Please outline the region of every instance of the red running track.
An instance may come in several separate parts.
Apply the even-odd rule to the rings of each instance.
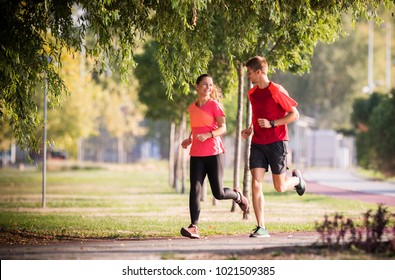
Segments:
[[[355,200],[359,200],[365,202],[380,204],[381,203],[388,206],[395,206],[395,197],[369,193],[365,192],[352,191],[338,188],[325,186],[317,183],[313,181],[307,181],[307,189],[306,191],[310,193],[326,195],[331,197],[338,198]]]

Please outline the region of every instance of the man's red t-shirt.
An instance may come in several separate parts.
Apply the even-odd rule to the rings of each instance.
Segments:
[[[270,121],[282,118],[295,107],[299,104],[289,96],[288,93],[281,85],[270,82],[268,87],[261,89],[257,86],[256,86],[249,90],[248,96],[252,106],[252,120],[254,133],[252,138],[252,142],[258,144],[269,144],[280,141],[288,140],[287,125],[280,125],[273,128],[261,128],[258,123],[258,118],[264,118]]]

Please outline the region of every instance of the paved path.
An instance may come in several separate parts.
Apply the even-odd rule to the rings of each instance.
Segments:
[[[223,255],[225,259],[235,255],[246,254],[252,250],[260,250],[272,247],[274,252],[276,247],[310,245],[319,239],[318,233],[298,233],[290,235],[283,233],[274,234],[269,238],[260,239],[258,238],[248,238],[248,236],[222,236],[193,240],[184,238],[164,239],[134,240],[106,241],[67,242],[45,245],[0,245],[0,259],[34,259],[57,260],[67,259],[68,260],[87,260],[91,259],[98,260],[114,260],[143,259],[148,260],[171,259],[210,259],[210,254],[216,254]]]
[[[46,245],[8,245],[0,244],[0,259],[29,259],[58,260],[65,259],[70,260],[77,259],[92,260],[109,259],[113,260],[142,259],[208,259],[211,253],[222,254],[227,257],[237,254],[245,254],[254,250],[260,250],[271,249],[275,252],[275,248],[287,246],[298,246],[311,245],[319,239],[319,235],[315,233],[298,233],[291,235],[284,233],[272,234],[272,238],[256,239],[241,236],[213,237],[197,240],[192,240],[183,238],[165,239],[105,241],[63,242]],[[319,193],[340,198],[353,199],[376,203],[384,203],[391,206],[395,206],[395,185],[378,181],[369,181],[359,177],[347,170],[314,170],[303,173],[308,183],[308,192]]]
[[[302,173],[308,183],[308,192],[317,193],[339,198],[359,200],[361,201],[375,203],[382,203],[389,206],[395,206],[395,184],[393,183],[375,180],[369,180],[355,174],[352,170],[342,169],[319,169],[315,170],[312,170]]]

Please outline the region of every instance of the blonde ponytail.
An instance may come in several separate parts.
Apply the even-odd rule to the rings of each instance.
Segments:
[[[216,85],[213,85],[213,88],[210,94],[210,97],[218,102],[221,102],[222,96],[223,98],[222,94],[222,90]]]

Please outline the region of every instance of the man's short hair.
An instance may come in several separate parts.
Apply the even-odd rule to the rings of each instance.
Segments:
[[[259,56],[255,56],[255,57],[250,58],[246,64],[246,67],[250,67],[251,68],[255,71],[260,70],[267,74],[268,64],[267,60],[263,57]]]

